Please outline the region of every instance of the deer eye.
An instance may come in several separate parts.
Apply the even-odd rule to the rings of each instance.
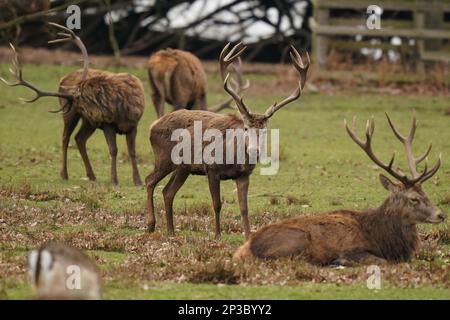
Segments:
[[[414,198],[410,198],[409,200],[410,204],[412,204],[414,206],[418,205],[420,201],[418,200],[420,199]]]

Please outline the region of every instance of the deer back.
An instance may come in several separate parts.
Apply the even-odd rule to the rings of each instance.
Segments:
[[[197,98],[206,95],[207,81],[206,74],[200,61],[197,57],[190,53],[185,51],[173,49],[165,49],[157,52],[151,56],[148,62],[148,70],[152,91],[156,91],[163,92],[167,102],[171,104],[176,108],[185,108]]]
[[[225,129],[243,128],[243,122],[241,118],[235,114],[219,114],[207,111],[197,111],[179,110],[165,115],[153,123],[150,128],[150,139],[153,145],[157,146],[159,145],[170,153],[171,151],[166,146],[171,145],[175,145],[178,141],[171,141],[172,134],[177,129],[186,129],[190,133],[192,138],[194,135],[194,122],[201,122],[203,131],[207,129],[215,129],[219,130],[225,134]]]
[[[69,93],[70,90],[79,85],[80,82],[82,78],[83,69],[79,69],[68,74],[61,78],[58,91],[62,93]],[[112,74],[111,72],[94,69],[90,68],[88,74],[88,78],[104,74]],[[60,98],[59,97],[60,106],[62,107],[66,103],[66,99]]]
[[[70,91],[75,93],[75,98],[73,102],[73,107],[87,120],[94,126],[101,126],[102,123],[111,123],[116,125],[119,132],[126,132],[139,121],[145,109],[145,102],[144,89],[140,80],[135,76],[125,73],[112,73],[112,72],[90,69],[86,80],[81,81],[82,70],[78,70],[67,75],[60,80],[60,92]],[[64,99],[60,99],[60,103],[64,103]]]
[[[171,137],[176,129],[184,129],[190,134],[191,158],[191,163],[184,163],[180,164],[191,173],[204,175],[209,171],[213,171],[222,179],[231,179],[243,175],[249,175],[256,165],[247,163],[235,165],[235,163],[229,164],[225,164],[227,149],[224,147],[222,163],[216,163],[206,164],[202,159],[202,163],[195,163],[194,159],[195,149],[194,137],[195,139],[194,128],[195,122],[201,123],[203,135],[206,129],[214,129],[221,132],[223,139],[223,146],[225,146],[226,141],[226,131],[229,129],[243,129],[244,125],[242,118],[235,114],[219,114],[207,111],[191,110],[182,109],[165,115],[153,123],[150,129],[150,141],[156,158],[159,162],[168,163],[174,163],[172,156],[172,152],[177,144],[181,142]],[[211,143],[211,141],[202,141],[202,151],[206,145]],[[237,153],[234,152],[235,158]]]

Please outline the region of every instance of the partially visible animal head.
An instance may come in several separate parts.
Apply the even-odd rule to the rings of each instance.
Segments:
[[[380,179],[381,183],[386,190],[390,191],[390,196],[386,201],[385,206],[389,207],[398,212],[402,215],[402,219],[407,224],[427,223],[436,224],[443,222],[446,218],[446,214],[432,203],[426,194],[422,189],[421,185],[417,184],[411,187],[407,187],[401,183],[396,183],[392,181],[387,177],[383,175],[380,175]]]
[[[390,196],[386,200],[383,207],[386,212],[399,215],[405,224],[430,223],[434,224],[443,222],[446,218],[445,214],[431,202],[422,188],[422,184],[436,174],[440,166],[441,162],[440,156],[435,165],[429,170],[426,162],[422,172],[419,172],[417,167],[422,161],[426,160],[431,150],[431,143],[423,156],[415,157],[412,152],[412,144],[417,126],[417,120],[414,112],[411,129],[408,136],[403,136],[398,130],[388,115],[386,114],[388,122],[395,135],[401,142],[404,146],[411,177],[408,177],[402,170],[394,168],[395,153],[388,164],[387,164],[378,159],[373,152],[371,145],[375,126],[373,119],[369,120],[366,127],[366,141],[362,141],[345,123],[346,129],[351,138],[364,150],[371,160],[397,180],[394,182],[384,175],[380,175],[380,181],[383,187],[390,192]]]
[[[77,249],[60,242],[50,242],[45,244],[38,249],[32,251],[28,257],[28,273],[35,292],[35,298],[40,299],[101,299],[101,282],[99,272],[94,262]]]

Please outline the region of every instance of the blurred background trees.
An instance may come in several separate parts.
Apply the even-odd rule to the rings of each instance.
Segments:
[[[75,1],[51,0],[0,0],[0,45],[5,45],[10,41],[23,46],[47,46],[46,41],[51,37],[45,21],[49,20],[64,23],[67,17],[65,8],[72,3],[79,5],[82,11],[81,29],[78,33],[89,49],[90,53],[124,55],[136,54],[146,55],[160,48],[172,47],[188,50],[205,59],[216,59],[218,53],[226,42],[243,40],[248,46],[247,60],[278,62],[284,58],[289,44],[293,43],[299,48],[309,49],[311,45],[311,35],[307,22],[312,13],[311,1],[287,0],[82,0]]]

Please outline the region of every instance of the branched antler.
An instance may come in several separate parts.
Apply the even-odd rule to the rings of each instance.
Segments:
[[[292,102],[296,100],[301,97],[301,91],[306,83],[307,72],[309,68],[310,62],[309,54],[306,51],[306,58],[308,62],[304,63],[301,56],[295,48],[295,47],[291,45],[290,58],[291,56],[292,63],[298,72],[299,72],[300,78],[298,86],[294,92],[288,97],[279,103],[275,103],[266,110],[265,115],[268,119],[276,112],[283,107]]]
[[[23,78],[21,66],[18,54],[14,46],[10,42],[10,46],[14,54],[12,61],[12,68],[10,68],[10,71],[14,76],[16,78],[16,82],[12,83],[8,82],[4,78],[0,77],[0,80],[9,86],[23,86],[33,90],[37,95],[33,98],[28,100],[21,98],[24,102],[31,103],[39,99],[39,98],[49,96],[54,97],[58,97],[70,100],[74,99],[72,95],[63,93],[55,92],[49,92],[41,90]]]
[[[228,43],[221,52],[219,59],[219,70],[221,77],[223,83],[224,83],[229,70],[235,74],[237,79],[231,78],[232,86],[236,89],[234,89],[237,94],[240,94],[244,91],[249,88],[250,82],[247,80],[244,81],[243,77],[242,62],[240,56],[244,51],[247,48],[240,43],[239,43],[230,50],[230,43]],[[225,101],[209,109],[214,112],[218,112],[224,109],[231,107],[231,103],[233,100],[232,96]]]
[[[373,118],[367,121],[366,128],[366,141],[362,141],[356,134],[355,131],[350,129],[344,119],[344,123],[347,131],[352,140],[361,147],[373,162],[401,182],[407,187],[411,187],[418,183],[423,183],[434,175],[440,167],[441,159],[441,154],[439,157],[438,161],[432,169],[428,171],[427,161],[424,170],[420,175],[417,171],[417,165],[425,159],[431,150],[431,143],[427,151],[421,156],[415,159],[412,153],[412,143],[417,126],[415,114],[413,116],[413,121],[410,133],[407,137],[401,135],[392,122],[387,114],[386,114],[389,123],[396,137],[404,144],[409,167],[412,177],[413,178],[409,178],[399,169],[394,169],[393,166],[395,158],[395,152],[393,155],[389,163],[387,165],[376,157],[372,149],[372,140],[375,127]],[[353,122],[355,126],[355,117]]]
[[[57,27],[65,32],[59,32],[56,34],[62,37],[58,39],[48,41],[49,44],[59,43],[66,42],[72,42],[76,44],[80,50],[83,56],[83,68],[82,81],[86,79],[88,75],[89,65],[89,59],[86,47],[78,36],[70,29],[66,27],[52,22],[47,23],[52,26]]]
[[[237,80],[241,83],[234,81],[234,85],[230,85],[230,72],[225,76],[224,83],[224,88],[227,93],[235,100],[237,108],[241,114],[245,117],[251,116],[251,113],[249,109],[245,104],[240,96],[242,90],[248,88],[249,84],[248,81],[246,84],[242,84],[242,80]],[[221,52],[219,60],[220,72],[223,77],[229,65],[230,65],[237,60],[239,64],[240,56],[245,50],[247,48],[241,43],[239,43],[230,50],[229,51],[230,43],[228,43]],[[237,90],[232,87],[237,87]]]

